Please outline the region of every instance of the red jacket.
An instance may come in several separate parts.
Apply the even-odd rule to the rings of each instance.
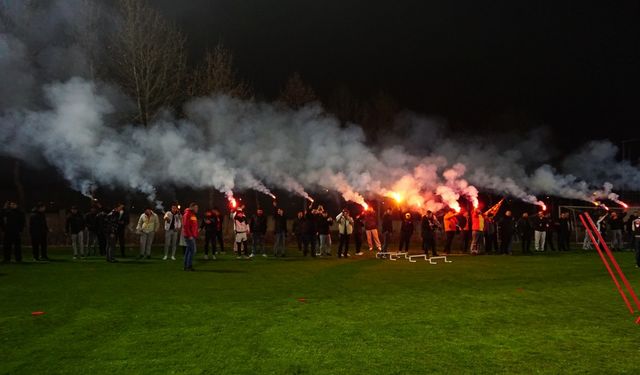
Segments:
[[[191,238],[189,237],[198,238],[198,216],[189,209],[186,209],[183,216],[183,226],[182,235],[186,238]]]

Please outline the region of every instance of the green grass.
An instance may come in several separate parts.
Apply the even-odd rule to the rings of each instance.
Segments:
[[[437,264],[379,261],[370,258],[345,260],[300,258],[293,249],[289,258],[237,261],[228,255],[217,261],[203,262],[199,253],[195,273],[182,272],[181,262],[155,260],[109,264],[98,258],[74,262],[61,252],[52,254],[56,261],[46,264],[0,265],[0,374],[74,373],[79,374],[121,373],[300,374],[517,373],[639,373],[640,329],[625,307],[596,253],[572,253],[537,256],[504,256],[454,257],[451,264]],[[639,273],[633,266],[632,253],[616,254],[631,283],[638,288]],[[31,316],[32,311],[46,311],[44,316]]]

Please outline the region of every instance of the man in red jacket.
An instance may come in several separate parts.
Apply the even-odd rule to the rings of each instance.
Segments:
[[[189,208],[186,209],[183,216],[183,227],[182,234],[185,239],[186,247],[184,259],[184,271],[194,271],[192,263],[194,254],[195,252],[196,240],[198,236],[198,216],[197,218],[198,206],[196,203],[190,203]]]

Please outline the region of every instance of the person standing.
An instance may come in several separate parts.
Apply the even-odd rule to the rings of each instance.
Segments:
[[[293,223],[293,226],[292,231],[295,237],[296,237],[297,245],[299,252],[302,252],[303,246],[303,239],[304,217],[304,213],[301,211],[297,213],[297,216]]]
[[[183,216],[182,231],[182,235],[185,241],[186,245],[184,259],[184,271],[195,271],[193,267],[193,260],[196,249],[196,240],[199,234],[198,229],[198,219],[197,215],[199,206],[193,201],[185,211]]]
[[[98,211],[98,206],[94,203],[90,208],[89,212],[84,216],[86,227],[86,246],[85,244],[86,254],[89,256],[98,254],[97,248],[98,244],[97,237],[97,231],[96,218]]]
[[[274,207],[276,207],[276,212],[274,216],[274,241],[273,252],[275,257],[285,257],[286,247],[287,224],[287,220],[284,214],[284,210],[278,207],[274,201]]]
[[[558,228],[558,247],[560,251],[570,251],[571,224],[570,220],[569,215],[566,211],[560,214],[558,222],[559,223]]]
[[[446,240],[444,250],[444,254],[447,255],[451,252],[452,245],[455,235],[459,230],[457,214],[454,209],[450,208],[444,216],[444,225]]]
[[[4,225],[5,235],[3,247],[4,251],[4,255],[3,262],[7,263],[10,262],[12,253],[16,262],[22,262],[21,235],[25,225],[25,215],[18,207],[16,202],[10,201],[12,202],[8,202],[7,207],[4,212]]]
[[[382,252],[387,252],[391,239],[393,231],[393,224],[392,217],[391,213],[392,213],[391,209],[387,209],[384,214],[382,218],[382,231],[383,237]]]
[[[612,239],[611,240],[611,247],[613,251],[619,251],[623,249],[623,239],[624,221],[623,217],[616,212],[612,212],[609,219],[609,227]]]
[[[85,228],[85,223],[83,215],[79,212],[76,206],[72,206],[70,215],[68,216],[66,221],[65,230],[66,234],[70,236],[73,250],[73,259],[77,259],[78,256],[85,258],[84,249],[84,244],[83,235]]]
[[[407,212],[404,216],[401,226],[400,235],[400,239],[399,252],[403,252],[409,253],[409,247],[411,238],[415,229],[414,224],[411,213]]]
[[[472,226],[471,211],[458,215],[458,225],[462,230],[463,248],[463,252],[466,253],[470,247],[470,243],[472,239]]]
[[[515,229],[515,222],[511,210],[506,210],[504,217],[501,218],[498,224],[498,237],[500,244],[500,253],[504,255],[511,255],[512,253],[511,245],[512,245],[513,236]]]
[[[353,229],[352,236],[354,239],[355,255],[363,255],[362,249],[363,245],[363,239],[365,231],[364,227],[364,223],[362,217],[362,213],[353,219]]]
[[[214,239],[212,243],[213,247],[212,251],[214,254],[217,253],[216,242],[219,247],[221,254],[225,254],[223,236],[223,224],[224,216],[220,212],[219,208],[215,207],[212,209],[213,215],[211,219],[213,223],[214,231]]]
[[[545,215],[548,225],[545,238],[545,251],[548,247],[551,251],[556,251],[554,243],[554,233],[557,232],[557,228],[559,225],[559,223],[553,219],[550,213]]]
[[[106,261],[111,263],[115,263],[116,261],[114,257],[118,236],[119,231],[120,211],[117,205],[111,212],[104,217],[103,226],[103,232],[105,235],[107,241],[106,252]]]
[[[125,239],[126,229],[130,222],[129,214],[125,210],[125,204],[119,203],[116,208],[118,215],[118,223],[117,240],[119,244],[121,252],[121,257],[126,257],[125,248]]]
[[[176,203],[173,203],[169,211],[166,212],[163,218],[164,220],[165,237],[164,250],[164,255],[163,260],[168,260],[169,252],[171,249],[171,259],[175,261],[176,260],[175,255],[179,238],[182,228],[182,215]],[[206,253],[206,241],[205,243],[205,255]]]
[[[433,257],[438,256],[436,249],[436,231],[440,226],[439,222],[435,216],[431,211],[427,211],[426,215],[423,216],[421,224],[422,245],[422,249],[427,257],[430,249]]]
[[[484,222],[485,222],[483,214],[480,209],[475,209],[471,214],[471,218],[472,240],[470,249],[471,255],[478,255],[483,248],[484,238],[483,239],[484,231]]]
[[[140,237],[140,253],[137,259],[150,259],[151,255],[151,249],[154,237],[156,232],[159,228],[159,220],[157,214],[148,206],[139,218],[136,228],[136,233],[138,233]]]
[[[539,211],[537,215],[533,220],[532,224],[534,231],[534,247],[535,251],[542,252],[545,250],[545,244],[546,234],[548,229],[550,225],[548,220],[545,216],[544,211]]]
[[[260,254],[264,257],[267,257],[265,250],[265,238],[267,230],[267,221],[266,217],[262,208],[258,208],[256,212],[252,217],[250,222],[250,226],[252,241],[252,251],[250,255],[251,258]]]
[[[516,224],[516,229],[519,235],[521,242],[522,252],[525,254],[529,254],[530,252],[531,243],[533,235],[533,227],[529,218],[529,213],[525,212]]]
[[[214,214],[213,210],[207,210],[202,221],[200,225],[200,231],[204,230],[205,235],[204,244],[204,254],[203,258],[208,261],[209,257],[208,255],[210,246],[212,249],[212,259],[215,260],[216,258],[215,251],[216,245],[215,243],[216,239],[215,235],[216,227],[216,222],[214,218]]]
[[[310,251],[311,257],[316,257],[316,249],[317,223],[317,219],[316,210],[315,209],[306,211],[304,216],[302,240],[303,242],[303,255],[306,256]]]
[[[33,261],[48,261],[49,259],[47,253],[47,237],[49,230],[47,223],[45,212],[46,211],[46,207],[44,203],[38,203],[35,208],[29,219],[29,229],[33,254]]]
[[[378,228],[378,224],[375,212],[371,209],[365,211],[363,215],[363,220],[365,228],[365,232],[368,246],[369,246],[369,252],[373,251],[374,245],[379,253],[383,250],[379,239]]]
[[[330,231],[333,224],[333,218],[329,216],[327,212],[323,210],[318,219],[318,226],[319,244],[318,249],[319,255],[324,256],[331,256],[331,240]]]
[[[636,211],[627,216],[627,218],[625,222],[625,227],[626,239],[628,243],[626,248],[633,250],[635,249],[635,243],[636,243],[634,234],[633,229],[633,224],[636,219],[639,218],[639,213]]]
[[[242,208],[232,212],[232,219],[234,222],[235,241],[237,252],[237,259],[248,259],[247,254],[248,250],[247,248],[248,236],[250,233],[250,226],[246,219],[246,217]]]
[[[349,211],[345,208],[336,218],[336,222],[338,226],[339,240],[339,245],[337,255],[338,259],[343,257],[348,258],[349,256],[348,252],[349,244],[349,240],[354,228],[354,219],[350,216]]]
[[[488,213],[485,222],[484,232],[485,242],[485,249],[488,254],[498,250],[497,233],[497,225],[495,221],[494,214],[492,213]]]
[[[631,231],[634,236],[635,240],[635,253],[636,267],[640,267],[640,217],[636,217],[632,223],[631,221]]]
[[[96,234],[100,256],[105,256],[107,251],[108,237],[105,231],[105,221],[107,217],[108,213],[106,211],[102,206],[98,206],[98,211],[95,218]]]

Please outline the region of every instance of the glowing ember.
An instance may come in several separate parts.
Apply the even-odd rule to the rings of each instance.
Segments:
[[[368,210],[369,210],[369,206],[366,202],[362,202],[361,205],[364,209],[365,211]]]
[[[235,198],[233,197],[229,197],[229,200],[230,206],[232,209],[236,209],[237,207],[237,202]]]
[[[543,212],[547,210],[547,206],[542,202],[540,202],[541,209]]]
[[[625,209],[629,207],[627,204],[621,201],[617,202],[624,208],[625,208]]]
[[[307,196],[306,199],[310,201],[312,203],[314,203],[314,199],[309,196]]]

